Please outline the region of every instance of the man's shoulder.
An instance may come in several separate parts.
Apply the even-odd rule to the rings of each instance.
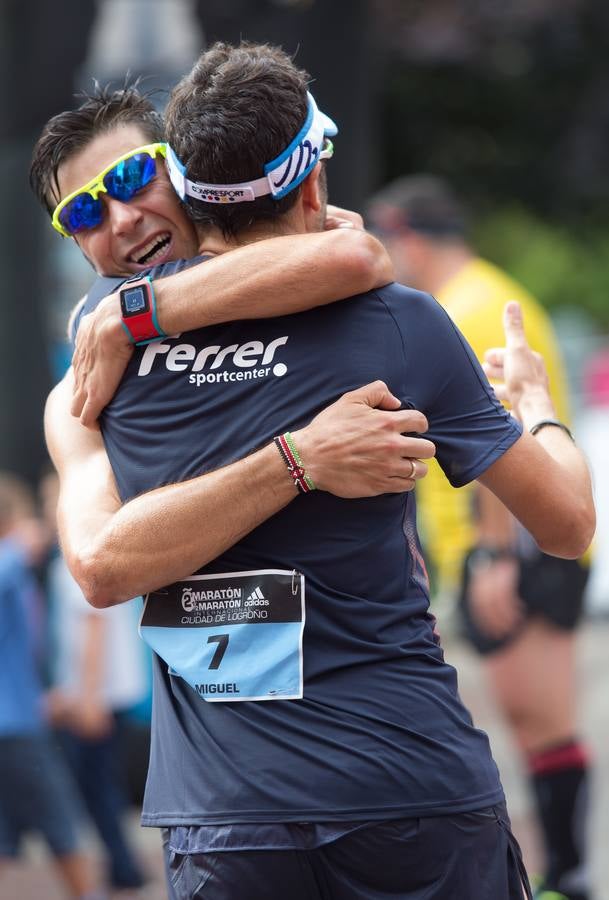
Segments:
[[[446,319],[446,314],[442,305],[430,294],[397,282],[392,282],[384,286],[370,290],[366,296],[373,296],[384,305],[388,312],[396,321],[400,327],[408,323],[412,328],[416,326],[425,327],[438,316]]]
[[[415,307],[423,307],[427,306],[432,307],[438,306],[437,300],[429,294],[398,282],[391,282],[381,287],[375,288],[360,296],[375,298],[389,306],[408,309]]]

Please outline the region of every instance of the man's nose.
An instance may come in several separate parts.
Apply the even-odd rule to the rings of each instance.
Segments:
[[[137,203],[119,201],[105,194],[104,201],[113,234],[119,234],[128,233],[133,230],[142,219],[142,214],[138,207]]]

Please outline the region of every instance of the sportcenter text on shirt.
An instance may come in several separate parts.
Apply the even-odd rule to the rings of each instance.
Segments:
[[[277,350],[287,342],[289,336],[285,335],[274,339],[266,345],[261,341],[255,340],[223,347],[219,345],[211,345],[199,349],[194,344],[186,343],[171,344],[164,341],[149,343],[142,356],[137,376],[143,377],[149,374],[154,367],[163,366],[167,371],[187,374],[189,383],[198,387],[207,384],[217,384],[266,378],[270,374],[280,377],[286,374],[287,366],[282,362],[276,362],[272,365]],[[180,339],[178,334],[173,340]]]

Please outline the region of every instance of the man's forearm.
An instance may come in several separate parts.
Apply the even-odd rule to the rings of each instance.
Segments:
[[[164,332],[174,334],[223,322],[257,318],[267,318],[299,312],[353,296],[384,284],[392,279],[393,271],[385,250],[374,237],[359,229],[337,229],[332,231],[303,235],[283,236],[250,244],[217,256],[207,262],[155,281],[157,319]],[[103,311],[107,319],[109,345],[125,343],[126,336],[120,322],[118,299],[114,293]]]
[[[362,230],[350,228],[310,234],[279,237],[254,243],[217,256],[205,263],[155,281],[157,317],[161,327],[167,334],[174,334],[225,321],[270,317],[298,312],[364,292],[392,280],[393,270],[385,250],[377,240]],[[80,417],[84,425],[91,426],[117,389],[133,349],[122,326],[118,294],[112,294],[100,302],[94,313],[84,317],[79,329],[73,364],[76,375],[71,414]]]
[[[504,312],[505,348],[495,348],[486,352],[484,368],[488,376],[498,382],[496,389],[499,399],[510,401],[514,415],[523,423],[524,435],[479,478],[514,514],[533,536],[542,550],[553,555],[574,558],[585,552],[594,534],[595,514],[590,475],[585,458],[562,426],[547,424],[539,430],[533,427],[544,421],[555,420],[555,411],[549,391],[547,375],[542,358],[528,347],[520,305],[512,301],[506,305]],[[528,433],[535,430],[535,438]]]
[[[234,464],[183,483],[163,487],[138,496],[122,507],[112,471],[99,430],[87,429],[69,414],[70,372],[48,399],[45,417],[47,444],[60,476],[59,530],[65,557],[72,572],[91,604],[106,607],[191,574],[227,549],[297,496],[297,489],[277,448],[272,444]],[[421,460],[433,457],[435,447],[428,441],[408,434],[427,430],[426,418],[415,410],[399,410],[400,403],[380,381],[342,396],[293,435],[304,465],[318,488],[348,498],[411,490],[427,468]]]
[[[89,602],[98,607],[106,607],[187,576],[223,552],[291,501],[297,492],[275,447],[269,446],[242,461],[183,483],[157,489],[137,497],[115,512],[90,540],[82,542],[69,561]]]
[[[192,268],[170,278],[158,280],[155,284],[159,321],[164,331],[170,334],[217,323],[254,318],[266,318],[298,312],[358,294],[386,283],[392,279],[392,270],[382,245],[366,232],[353,229],[338,229],[333,231],[305,235],[285,236],[250,244],[218,256],[206,263],[203,271]]]
[[[190,574],[217,556],[295,497],[297,491],[274,444],[230,466],[198,477],[184,483],[167,486],[141,495],[122,505],[100,431],[85,428],[68,413],[72,379],[69,373],[50,395],[45,412],[45,427],[49,451],[60,476],[60,494],[58,521],[62,549],[70,569],[90,603],[98,607],[110,606]]]

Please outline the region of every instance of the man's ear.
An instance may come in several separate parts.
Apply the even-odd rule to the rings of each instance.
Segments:
[[[302,200],[305,213],[308,211],[315,213],[319,213],[322,208],[323,202],[323,197],[320,183],[321,163],[317,163],[302,184]]]

